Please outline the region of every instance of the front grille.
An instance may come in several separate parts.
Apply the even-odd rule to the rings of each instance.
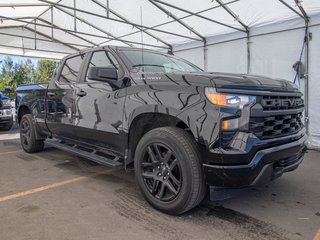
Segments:
[[[284,110],[297,109],[304,107],[304,103],[302,98],[299,96],[264,96],[259,99],[264,111],[280,110]]]
[[[251,107],[249,119],[245,119],[242,129],[230,131],[220,131],[220,140],[219,142],[221,147],[226,148],[230,147],[232,141],[238,131],[254,134],[258,138],[262,140],[283,137],[295,134],[299,132],[304,127],[303,122],[303,113],[304,104],[303,100],[299,94],[288,93],[289,96],[280,96],[284,94],[279,92],[279,96],[272,95],[264,96],[256,96],[256,103]]]
[[[262,139],[266,139],[280,137],[290,135],[296,133],[303,128],[302,117],[302,113],[301,113],[279,115],[263,117],[251,117],[249,125],[249,131],[255,134],[258,138]]]

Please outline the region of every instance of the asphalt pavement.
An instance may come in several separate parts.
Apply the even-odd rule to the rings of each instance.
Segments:
[[[264,187],[251,189],[231,199],[217,202],[206,201],[193,210],[179,217],[168,216],[155,210],[146,203],[139,191],[135,182],[133,173],[107,168],[53,148],[47,147],[43,152],[35,154],[27,154],[20,147],[18,129],[7,132],[0,132],[0,239],[7,240],[54,240],[121,239],[139,240],[180,239],[186,240],[191,239],[248,239],[271,240],[299,239],[303,240],[314,239],[320,227],[320,152],[314,151],[308,152],[303,163],[296,171],[286,174],[279,179]]]

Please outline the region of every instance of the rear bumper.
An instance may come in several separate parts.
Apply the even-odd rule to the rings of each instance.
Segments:
[[[293,142],[267,148],[257,151],[249,163],[238,165],[223,165],[203,164],[203,167],[207,183],[212,186],[226,188],[239,188],[251,186],[262,185],[271,181],[281,176],[285,172],[291,171],[297,168],[302,161],[304,153],[306,149],[305,144],[308,136],[304,135],[301,138]]]

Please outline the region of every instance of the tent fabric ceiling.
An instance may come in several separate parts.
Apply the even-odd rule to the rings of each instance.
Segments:
[[[309,16],[320,12],[319,0],[224,0],[129,0],[6,0],[0,2],[0,53],[38,57],[55,58],[59,59],[69,53],[94,46],[113,45],[131,46],[140,47],[142,42],[146,47],[158,49],[169,49],[176,45],[193,41],[201,43],[211,36],[239,31],[244,37],[250,30],[262,25],[293,18],[300,17],[303,23],[303,10]]]

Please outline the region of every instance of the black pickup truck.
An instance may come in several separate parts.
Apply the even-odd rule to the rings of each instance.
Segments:
[[[157,209],[170,214],[180,214],[194,207],[201,202],[208,191],[214,194],[215,189],[239,189],[266,183],[280,176],[284,173],[296,169],[303,159],[306,137],[303,121],[304,102],[301,94],[293,83],[283,80],[276,80],[258,76],[239,74],[209,73],[180,58],[151,50],[109,46],[87,50],[68,56],[61,61],[49,83],[20,86],[17,90],[17,118],[20,128],[22,148],[29,153],[43,151],[44,143],[70,152],[108,166],[130,169],[134,168],[137,182],[146,200]]]

